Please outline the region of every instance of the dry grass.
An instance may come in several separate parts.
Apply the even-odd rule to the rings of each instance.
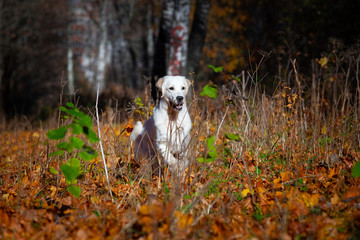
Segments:
[[[39,236],[43,238],[91,237],[112,238],[207,238],[241,239],[255,236],[259,238],[297,238],[350,237],[358,233],[360,214],[358,206],[359,180],[351,177],[351,168],[360,157],[359,147],[360,143],[359,122],[360,106],[359,55],[352,49],[345,52],[334,52],[327,56],[329,63],[322,67],[317,61],[313,62],[312,76],[306,77],[300,74],[295,61],[290,61],[285,76],[279,73],[276,91],[270,96],[266,94],[257,80],[267,76],[257,76],[258,65],[253,72],[243,72],[239,76],[239,81],[230,80],[222,88],[216,101],[194,93],[189,106],[193,124],[189,154],[191,163],[184,177],[174,177],[164,169],[164,175],[161,179],[152,175],[150,166],[144,162],[134,161],[127,131],[135,119],[145,120],[151,115],[152,106],[147,102],[134,104],[129,109],[129,120],[120,119],[121,113],[109,108],[101,122],[102,138],[114,201],[109,196],[101,159],[85,164],[86,171],[79,184],[82,189],[82,196],[78,199],[71,196],[64,189],[64,178],[60,171],[60,166],[64,159],[48,157],[48,153],[55,149],[55,143],[47,140],[45,135],[47,127],[32,129],[30,125],[19,121],[2,124],[1,153],[1,202],[0,217],[5,217],[0,229],[2,238]],[[207,156],[206,138],[215,135],[216,159],[209,163],[199,163],[198,158]],[[240,141],[228,140],[224,134],[238,134]],[[58,175],[49,173],[50,165],[59,171]],[[329,230],[330,225],[336,230]]]

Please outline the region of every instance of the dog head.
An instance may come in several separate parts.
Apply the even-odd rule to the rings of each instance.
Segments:
[[[183,105],[185,102],[185,98],[187,94],[189,87],[191,83],[189,80],[182,76],[166,76],[164,77],[159,79],[156,83],[156,87],[160,89],[162,93],[162,94],[161,98],[168,102],[169,106],[173,108],[174,110],[178,111],[182,110]]]

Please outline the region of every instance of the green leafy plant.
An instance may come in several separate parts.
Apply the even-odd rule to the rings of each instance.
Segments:
[[[216,73],[222,72],[224,68],[223,67],[223,66],[216,67],[212,65],[209,64],[208,66]]]
[[[206,142],[208,149],[207,157],[205,158],[202,157],[198,158],[198,161],[201,163],[209,163],[214,161],[217,155],[217,151],[215,147],[215,137],[216,136],[212,135],[210,137],[206,139]]]
[[[207,84],[207,85],[203,87],[202,92],[201,91],[200,96],[206,96],[211,98],[216,99],[218,95],[218,91],[217,86],[209,84]]]
[[[79,137],[84,136],[86,137],[90,143],[94,143],[100,140],[92,129],[92,118],[82,112],[71,103],[67,103],[65,107],[60,107],[60,110],[65,114],[65,118],[70,120],[69,124],[65,126],[62,126],[56,129],[49,130],[47,134],[48,138],[52,140],[62,141],[56,145],[57,151],[52,152],[49,156],[51,157],[56,156],[69,157],[66,163],[62,164],[60,168],[65,177],[66,183],[68,186],[66,190],[77,198],[81,195],[81,187],[76,186],[78,178],[83,174],[84,166],[80,160],[86,161],[90,161],[97,157],[98,155],[97,151],[90,146],[86,145],[84,141]],[[48,170],[53,174],[59,173],[51,166]],[[67,134],[70,135],[67,139],[65,138]]]
[[[225,133],[225,137],[230,140],[236,141],[240,141],[241,139],[239,135],[240,134],[237,134]]]
[[[142,104],[142,101],[140,97],[136,97],[138,98],[134,98],[136,99],[134,100],[136,105],[139,107],[137,108],[143,108],[145,106],[143,102]]]

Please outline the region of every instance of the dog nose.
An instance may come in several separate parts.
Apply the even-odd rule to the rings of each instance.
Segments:
[[[181,102],[183,100],[183,96],[177,96],[176,98],[177,102]]]

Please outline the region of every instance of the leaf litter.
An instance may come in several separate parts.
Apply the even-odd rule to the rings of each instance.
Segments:
[[[255,153],[250,147],[240,154],[235,150],[242,144],[237,135],[223,134],[216,142],[216,154],[210,163],[196,161],[200,158],[208,156],[207,137],[213,135],[217,128],[210,128],[209,135],[198,130],[196,143],[193,148],[192,164],[182,180],[178,180],[165,170],[164,176],[160,178],[150,173],[150,168],[143,162],[137,162],[133,159],[128,136],[132,129],[132,119],[122,125],[103,125],[102,132],[106,143],[106,158],[111,176],[111,190],[114,196],[114,202],[109,196],[100,156],[86,163],[84,171],[77,179],[82,192],[78,199],[66,191],[66,180],[60,172],[61,164],[66,161],[59,156],[49,157],[48,151],[56,149],[56,144],[48,142],[45,131],[3,130],[0,154],[0,203],[1,235],[3,239],[146,239],[184,239],[195,238],[210,239],[282,238],[289,239],[297,238],[340,239],[354,237],[359,234],[360,224],[360,179],[352,176],[352,168],[359,160],[360,153],[352,148],[345,149],[333,165],[310,159],[325,159],[325,149],[316,156],[309,154],[292,155],[291,166],[286,158],[286,150],[279,144],[266,154]],[[115,152],[113,146],[117,146],[122,152]],[[306,157],[307,161],[300,159]]]

